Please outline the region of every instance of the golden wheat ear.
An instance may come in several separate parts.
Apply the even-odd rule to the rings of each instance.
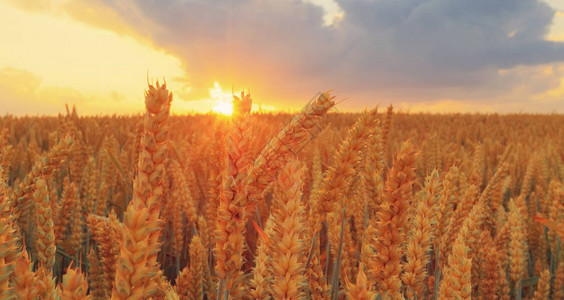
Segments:
[[[14,294],[14,288],[10,284],[10,278],[13,278],[15,270],[14,261],[18,259],[19,248],[17,244],[16,231],[11,221],[8,217],[4,217],[0,215],[0,298],[9,299]]]
[[[52,269],[55,262],[55,251],[56,253],[54,226],[51,207],[49,199],[49,194],[47,189],[47,185],[44,179],[40,178],[35,182],[36,190],[34,194],[34,199],[36,210],[35,218],[36,234],[37,237],[35,245],[37,248],[37,253],[38,261],[42,266],[48,270]]]
[[[86,277],[81,271],[81,270],[73,266],[72,262],[63,277],[60,287],[61,292],[60,292],[62,300],[88,299],[90,299],[92,295],[87,295],[88,289],[88,282]]]
[[[38,294],[38,290],[36,285],[37,281],[37,276],[32,270],[32,264],[30,260],[27,252],[24,245],[21,252],[19,257],[13,262],[14,271],[12,279],[12,287],[13,295],[18,299],[35,299]]]
[[[161,246],[160,237],[162,222],[159,216],[164,187],[165,166],[168,152],[168,122],[172,95],[166,87],[166,83],[161,86],[157,80],[156,87],[150,84],[145,93],[145,101],[146,113],[144,117],[144,131],[139,144],[140,150],[137,165],[137,171],[133,186],[133,197],[124,214],[122,227],[123,237],[120,247],[120,253],[116,268],[114,286],[112,290],[112,299],[125,299],[129,297],[144,298],[150,297],[159,290],[155,282],[150,279],[157,274],[160,267],[157,261],[157,257]]]

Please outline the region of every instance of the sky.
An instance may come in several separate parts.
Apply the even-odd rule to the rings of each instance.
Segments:
[[[173,94],[172,111],[176,114],[229,110],[228,103],[232,93],[251,92],[256,110],[275,111],[297,111],[318,93],[331,90],[340,102],[337,111],[355,111],[393,104],[397,110],[412,112],[564,113],[564,0],[277,0],[0,0],[0,100],[0,114],[29,115],[57,114],[65,111],[65,104],[75,105],[80,115],[141,113],[144,107],[143,94],[148,82],[165,81]]]

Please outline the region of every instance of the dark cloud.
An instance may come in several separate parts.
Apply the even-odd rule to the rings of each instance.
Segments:
[[[383,82],[385,86],[397,81],[410,86],[443,86],[474,85],[491,80],[499,68],[506,69],[521,65],[533,65],[564,60],[564,44],[542,40],[555,12],[542,2],[526,0],[506,0],[500,1],[478,0],[456,1],[437,0],[427,1],[401,1],[391,0],[369,1],[350,1],[340,0],[340,5],[347,14],[343,26],[347,32],[355,29],[361,32],[357,37],[359,45],[352,51],[348,53],[349,60],[355,57],[363,60],[363,64],[349,64],[351,70],[360,70],[365,74],[378,74],[374,83]]]
[[[203,0],[199,1],[170,1],[140,0],[134,2],[135,10],[128,9],[132,2],[116,0],[105,1],[131,23],[138,24],[143,32],[155,42],[184,59],[195,95],[206,93],[212,79],[227,84],[250,86],[264,95],[274,95],[278,99],[311,96],[319,89],[334,88],[341,94],[367,101],[372,97],[433,99],[438,97],[451,98],[476,94],[476,89],[483,89],[477,94],[484,96],[505,93],[526,80],[527,73],[503,77],[498,70],[555,63],[564,60],[564,44],[543,40],[551,23],[555,11],[542,1],[524,0],[427,0],[337,0],[344,13],[344,18],[332,26],[323,26],[323,9],[301,1],[242,0],[238,1]],[[159,26],[148,26],[147,19]]]

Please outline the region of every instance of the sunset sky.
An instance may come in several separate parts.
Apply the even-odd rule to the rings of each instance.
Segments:
[[[173,113],[220,111],[233,91],[249,90],[255,102],[264,110],[296,111],[319,92],[332,89],[341,102],[338,106],[339,111],[352,111],[391,104],[401,110],[415,112],[502,112],[564,113],[564,0],[537,1],[529,0],[282,0],[276,1],[258,0],[0,0],[0,114],[56,114],[65,111],[65,103],[77,106],[79,114],[141,113],[144,106],[143,93],[148,80],[165,79],[174,96]]]

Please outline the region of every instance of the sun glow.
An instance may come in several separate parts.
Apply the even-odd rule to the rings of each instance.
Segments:
[[[219,114],[227,116],[232,116],[233,111],[233,107],[232,103],[231,103],[220,101],[221,102],[217,102],[217,103],[212,109],[213,112]]]
[[[215,103],[212,109],[213,112],[219,114],[227,116],[231,116],[233,112],[233,107],[232,100],[233,102],[233,97],[232,93],[224,92],[218,82],[214,82],[214,87],[209,89],[209,93],[212,99]]]
[[[212,105],[211,111],[214,113],[225,116],[232,116],[233,112],[233,96],[238,95],[242,92],[241,90],[228,92],[222,90],[221,86],[218,82],[214,82],[213,88],[208,88],[210,97],[205,100]],[[274,106],[255,102],[254,98],[251,108],[251,113],[264,113],[273,112],[277,110]]]

